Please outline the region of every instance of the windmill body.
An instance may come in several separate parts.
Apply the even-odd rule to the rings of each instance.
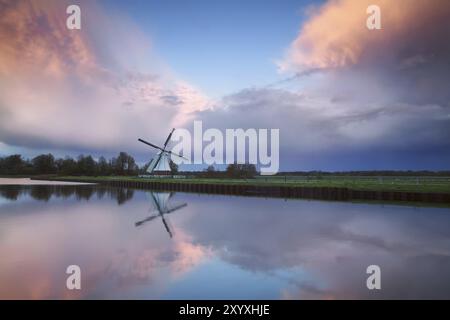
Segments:
[[[170,163],[170,159],[169,156],[161,151],[159,151],[156,156],[156,157],[151,160],[150,164],[147,169],[147,173],[151,174],[155,174],[166,175],[171,173]],[[159,159],[159,161],[156,160]]]

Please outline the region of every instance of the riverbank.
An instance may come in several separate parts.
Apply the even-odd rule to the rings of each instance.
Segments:
[[[404,179],[393,180],[394,184],[389,182],[376,184],[360,179],[351,179],[341,180],[324,179],[305,181],[290,181],[286,180],[281,181],[271,178],[266,180],[262,178],[250,179],[211,179],[191,178],[185,179],[163,178],[112,177],[72,177],[50,176],[39,176],[31,179],[59,181],[82,182],[97,183],[109,186],[141,189],[218,194],[271,197],[317,199],[343,201],[372,201],[414,203],[430,203],[446,205],[450,204],[450,181],[446,179],[438,180],[439,183],[426,183],[424,179],[420,182],[406,183]]]

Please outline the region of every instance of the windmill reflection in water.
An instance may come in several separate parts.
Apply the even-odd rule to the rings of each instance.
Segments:
[[[169,206],[169,202],[175,193],[171,192],[149,192],[149,197],[152,204],[152,208],[149,211],[154,214],[142,220],[135,223],[136,227],[140,226],[148,222],[160,217],[163,223],[166,230],[169,234],[170,238],[174,237],[173,236],[173,228],[170,227],[170,223],[165,215],[172,213],[182,208],[187,206],[187,203],[185,203],[171,207]]]

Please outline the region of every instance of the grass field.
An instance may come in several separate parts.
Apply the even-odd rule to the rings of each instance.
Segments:
[[[245,185],[296,186],[319,187],[343,187],[355,190],[386,191],[420,192],[435,193],[450,193],[450,177],[430,177],[422,176],[418,177],[406,176],[401,177],[353,176],[300,177],[286,176],[287,177],[276,176],[258,177],[251,179],[235,179],[179,178],[143,178],[127,176],[103,176],[99,177],[79,176],[75,177],[67,176],[65,177],[51,177],[52,180],[62,180],[67,181],[82,180],[88,182],[100,182],[110,180],[128,180],[172,182],[183,183],[222,184]]]

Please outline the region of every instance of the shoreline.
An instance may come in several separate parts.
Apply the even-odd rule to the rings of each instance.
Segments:
[[[274,183],[257,183],[253,181],[234,181],[226,179],[222,181],[212,180],[210,182],[203,179],[176,179],[169,178],[161,179],[150,179],[131,177],[68,177],[46,176],[35,176],[30,179],[35,180],[58,181],[89,183],[96,183],[104,186],[151,190],[171,191],[231,195],[283,198],[290,199],[313,199],[352,202],[371,201],[391,202],[404,204],[408,203],[413,204],[431,204],[450,205],[450,193],[440,192],[427,192],[380,190],[361,190],[345,187],[323,186],[304,186]]]

